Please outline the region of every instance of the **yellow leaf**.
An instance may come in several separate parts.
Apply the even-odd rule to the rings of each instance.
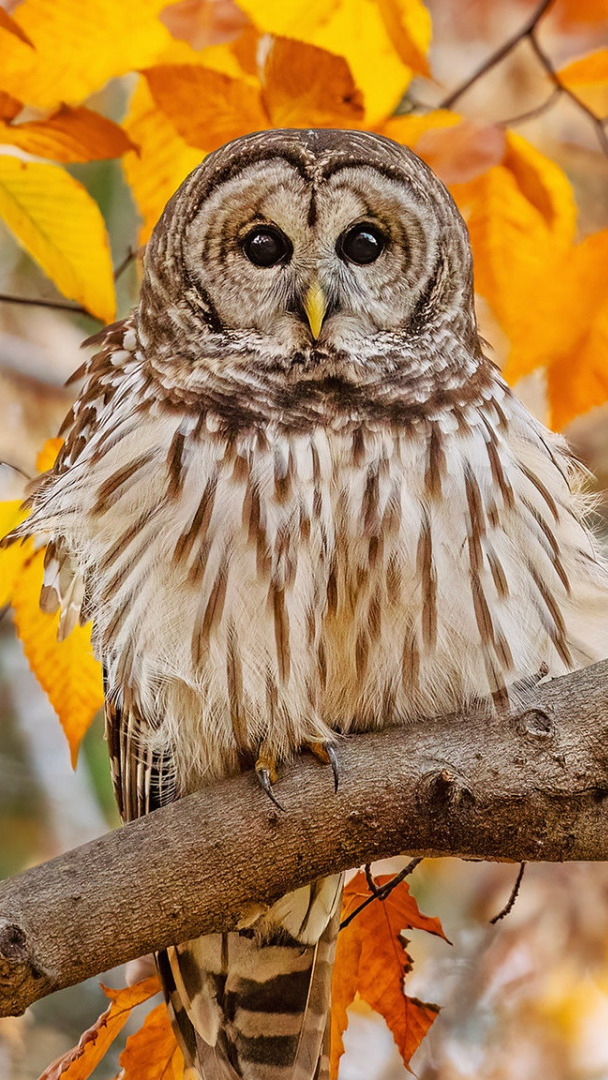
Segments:
[[[143,1025],[138,1032],[128,1038],[126,1046],[119,1058],[122,1071],[120,1080],[182,1080],[184,1073],[184,1060],[183,1055],[176,1042],[167,1011],[166,1005],[162,1003],[149,1013]]]
[[[63,103],[78,104],[110,79],[132,70],[152,64],[171,41],[170,33],[157,16],[166,5],[166,0],[86,0],[25,0],[15,11],[14,20],[36,47],[27,51],[14,35],[3,35],[0,88],[32,105],[45,109],[54,108]]]
[[[152,96],[156,104],[187,143],[208,152],[245,133],[262,129],[268,126],[268,118],[262,106],[259,90],[242,80],[196,65],[167,65],[147,69],[144,73]]]
[[[199,164],[203,157],[202,151],[189,146],[178,133],[165,115],[156,107],[144,78],[140,78],[131,102],[129,113],[124,123],[125,130],[139,149],[139,154],[129,153],[123,158],[123,166],[143,222],[140,238],[141,244],[146,242],[166,203],[186,176]]]
[[[23,548],[20,544],[15,543],[9,547],[0,549],[0,608],[4,608],[11,600],[15,581],[22,567],[25,555]],[[0,503],[0,539],[13,530],[25,517],[25,512],[21,510],[21,500],[13,500]]]
[[[445,184],[462,183],[468,182],[502,161],[505,151],[505,132],[499,125],[484,124],[464,118],[457,127],[433,126],[421,135],[416,145],[416,151],[431,167]]]
[[[131,1014],[132,1009],[160,991],[160,985],[157,977],[152,977],[119,991],[102,988],[112,1003],[109,1007],[81,1037],[77,1046],[65,1053],[45,1070],[38,1080],[87,1080],[117,1037]]]
[[[520,191],[529,202],[539,210],[546,222],[554,238],[564,247],[572,243],[576,230],[577,209],[571,184],[562,169],[553,161],[544,155],[521,136],[509,130],[506,136],[506,150],[503,163],[511,172],[516,180]]]
[[[14,19],[2,8],[0,8],[0,29],[16,36],[22,42],[27,45],[32,46],[32,42],[24,31]]]
[[[364,112],[361,93],[357,89],[347,64],[343,58],[311,45],[279,37],[274,39],[267,56],[263,78],[263,99],[273,127],[347,127],[360,126]]]
[[[114,283],[108,238],[99,208],[81,184],[57,166],[22,161],[6,155],[0,157],[0,214],[19,242],[40,265],[64,295],[79,302],[89,311],[104,321],[111,322],[115,313]]]
[[[62,106],[57,112],[43,121],[30,121],[18,124],[5,123],[0,125],[0,144],[16,146],[28,153],[59,162],[83,162],[118,157],[134,147],[124,131],[114,122],[83,106],[74,107]]]
[[[97,711],[103,704],[103,693],[101,667],[93,655],[90,637],[90,624],[84,627],[77,626],[61,643],[57,639],[60,612],[50,616],[40,610],[39,602],[43,578],[44,550],[35,551],[33,541],[28,539],[23,546],[24,560],[12,588],[12,603],[16,628],[29,663],[58,716],[69,744],[72,762],[75,766],[81,740]]]
[[[571,62],[559,70],[558,74],[561,80],[570,87],[599,85],[608,84],[608,48],[602,48]]]
[[[431,22],[429,13],[420,0],[335,0],[329,3],[324,0],[293,0],[289,3],[279,0],[239,0],[239,7],[246,12],[260,31],[298,40],[317,46],[345,58],[358,88],[363,92],[367,124],[374,127],[392,113],[405,92],[414,72],[423,73],[427,71],[425,56],[430,42]]]

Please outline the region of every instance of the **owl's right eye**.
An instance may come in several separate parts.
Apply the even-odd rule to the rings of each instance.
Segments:
[[[245,256],[256,266],[268,268],[279,264],[288,262],[293,252],[293,247],[290,240],[278,227],[266,225],[260,225],[251,230],[244,239],[242,246]]]

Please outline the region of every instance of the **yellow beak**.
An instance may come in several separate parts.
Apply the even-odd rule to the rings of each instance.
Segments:
[[[319,283],[315,280],[309,289],[304,302],[304,308],[310,327],[313,338],[317,339],[320,332],[327,307],[327,299]]]

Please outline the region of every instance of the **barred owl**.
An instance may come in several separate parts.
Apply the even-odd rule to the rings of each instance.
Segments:
[[[277,765],[307,745],[330,757],[340,735],[450,712],[481,698],[504,710],[536,673],[559,674],[608,654],[608,576],[587,523],[580,470],[562,441],[527,413],[481,348],[473,307],[471,252],[465,225],[444,186],[412,152],[377,135],[348,131],[276,130],[240,138],[208,156],[172,197],[148,245],[140,301],[130,316],[91,339],[100,349],[75,375],[85,381],[63,429],[65,444],[53,470],[41,478],[31,496],[32,513],[18,535],[33,532],[48,543],[42,607],[62,610],[61,631],[93,618],[93,643],[105,672],[107,733],[120,812],[126,821],[220,778],[255,765],[271,796]],[[332,957],[339,917],[341,878],[335,875],[289,893],[246,927],[185,942],[158,954],[159,968],[185,1060],[204,1080],[317,1080],[327,1076],[327,1020]]]

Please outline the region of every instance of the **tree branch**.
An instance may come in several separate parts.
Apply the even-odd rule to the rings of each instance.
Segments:
[[[449,855],[511,861],[608,859],[608,661],[536,687],[526,711],[510,717],[485,715],[482,710],[343,740],[338,749],[341,766],[340,789],[335,795],[331,770],[308,756],[285,767],[277,788],[286,813],[277,812],[250,773],[221,782],[0,885],[0,1015],[20,1013],[32,1001],[124,961],[202,933],[233,928],[258,906],[319,876],[404,852],[414,856]]]

